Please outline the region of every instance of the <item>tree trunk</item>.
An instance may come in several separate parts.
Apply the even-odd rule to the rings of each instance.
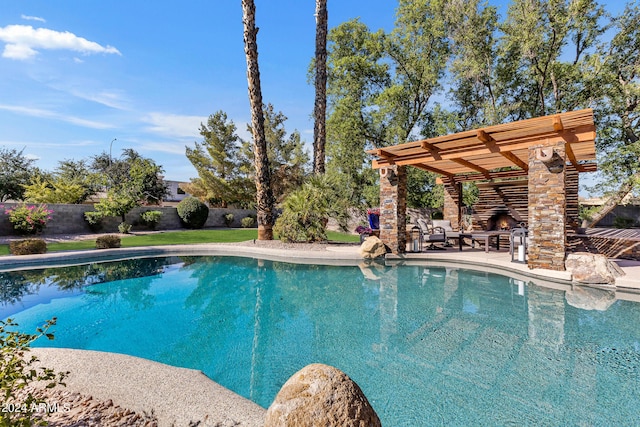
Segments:
[[[326,106],[327,64],[327,31],[328,23],[327,0],[316,0],[316,38],[315,61],[316,68],[315,75],[314,134],[314,172],[316,175],[325,173],[325,155],[326,133]]]
[[[609,197],[598,211],[593,216],[590,221],[584,220],[582,224],[582,228],[592,228],[619,204],[634,188],[634,177],[632,177],[622,184],[618,191]]]
[[[251,110],[251,124],[254,141],[254,163],[256,171],[255,183],[256,187],[258,234],[258,240],[273,240],[272,228],[274,221],[273,209],[274,201],[271,186],[271,181],[264,126],[264,118],[262,106],[262,99],[258,61],[257,35],[258,29],[255,25],[255,5],[253,0],[242,0],[245,51],[247,64],[248,91]]]

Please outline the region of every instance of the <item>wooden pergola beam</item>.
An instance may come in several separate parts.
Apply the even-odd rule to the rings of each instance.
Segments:
[[[489,179],[488,178],[490,174],[488,170],[466,160],[459,158],[453,158],[455,159],[450,159],[454,162],[461,165],[473,170],[479,172]]]
[[[417,168],[444,176],[448,178],[453,179],[454,175],[443,170],[422,164],[413,164],[412,166]]]

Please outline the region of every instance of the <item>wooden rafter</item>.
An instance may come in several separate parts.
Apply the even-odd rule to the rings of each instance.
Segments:
[[[592,110],[575,111],[499,125],[401,144],[367,151],[376,157],[373,163],[374,169],[394,164],[413,166],[445,176],[455,177],[455,181],[464,181],[522,177],[527,175],[529,166],[528,155],[530,147],[545,143],[565,142],[567,161],[579,172],[594,170],[596,166],[584,164],[595,160],[595,129]]]

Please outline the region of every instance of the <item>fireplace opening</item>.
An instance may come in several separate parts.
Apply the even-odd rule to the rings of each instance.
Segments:
[[[506,212],[499,212],[490,217],[487,222],[487,231],[506,231],[518,226],[519,222]]]

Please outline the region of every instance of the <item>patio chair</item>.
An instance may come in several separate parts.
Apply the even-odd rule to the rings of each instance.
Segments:
[[[447,241],[445,242],[445,246],[453,246],[449,240],[450,239],[460,239],[459,232],[453,231],[450,220],[432,220],[433,227],[439,227],[445,230],[446,237]]]
[[[426,247],[429,250],[445,249],[442,247],[438,247],[433,243],[441,243],[446,244],[447,240],[446,232],[443,227],[438,226],[434,226],[433,223],[429,223],[422,219],[418,219],[418,226],[421,230],[422,241],[430,244]]]

